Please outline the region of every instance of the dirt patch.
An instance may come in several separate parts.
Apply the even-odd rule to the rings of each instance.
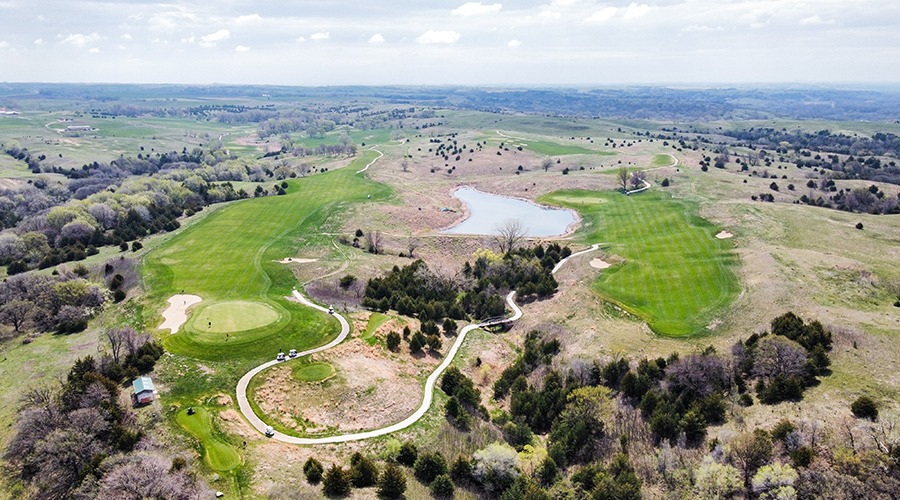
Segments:
[[[611,264],[599,258],[595,258],[590,261],[590,266],[597,269],[605,269],[610,268]]]
[[[239,412],[233,409],[228,409],[220,412],[217,415],[226,431],[231,434],[234,434],[243,439],[256,439],[260,436],[259,432],[252,428],[240,414]]]
[[[170,329],[170,333],[176,333],[187,320],[187,313],[189,308],[203,300],[198,295],[178,294],[173,296],[168,300],[169,306],[162,314],[164,321],[157,329]]]
[[[276,261],[282,264],[303,264],[308,263],[315,262],[319,259],[309,258],[289,258],[291,257]]]
[[[262,141],[257,136],[252,135],[241,137],[235,140],[235,143],[242,146],[253,146],[261,149],[266,152],[277,152],[281,150],[282,146],[280,142],[274,142]]]
[[[223,405],[224,406],[232,404],[232,399],[229,395],[223,394],[218,394],[216,397],[216,401],[219,405]]]
[[[715,235],[716,238],[721,239],[728,239],[733,237],[734,236],[732,233],[723,230]]]
[[[263,412],[278,420],[283,425],[313,434],[328,430],[344,432],[379,428],[401,420],[413,412],[421,402],[423,394],[422,383],[419,379],[431,371],[438,360],[430,357],[415,359],[406,354],[393,356],[380,348],[355,339],[323,354],[315,357],[315,361],[328,362],[336,368],[336,376],[315,384],[301,382],[292,377],[292,364],[284,364],[270,370],[263,386],[257,390],[256,400]]]

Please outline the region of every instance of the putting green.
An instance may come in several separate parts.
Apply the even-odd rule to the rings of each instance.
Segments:
[[[671,336],[686,336],[706,333],[708,324],[730,304],[739,291],[739,283],[733,269],[739,261],[730,241],[713,237],[719,229],[700,217],[697,203],[674,199],[663,193],[652,191],[625,197],[621,193],[572,190],[549,194],[540,201],[559,204],[579,211],[587,224],[579,234],[585,243],[603,242],[608,245],[605,249],[624,258],[625,263],[601,272],[593,286],[600,296],[613,302],[645,320],[654,332]],[[580,204],[581,197],[592,201],[599,196],[608,202],[599,204]]]
[[[292,372],[294,377],[299,380],[305,382],[318,382],[329,378],[334,375],[336,370],[331,364],[323,362],[314,362],[310,363],[297,365]]]
[[[204,460],[210,468],[216,471],[228,471],[241,465],[241,458],[235,448],[217,437],[212,424],[209,412],[204,407],[194,407],[195,414],[189,416],[187,409],[180,410],[176,416],[177,423],[200,442]]]
[[[209,305],[196,313],[191,326],[199,332],[210,333],[219,333],[238,332],[258,328],[276,322],[280,316],[279,312],[269,305],[257,302],[243,301],[229,301]]]
[[[262,319],[241,318],[226,307],[215,307],[212,311],[226,319],[224,326],[211,317],[203,322],[204,314],[202,309],[180,334],[166,336],[163,340],[167,352],[210,361],[241,361],[250,364],[269,359],[282,347],[301,350],[326,343],[339,329],[338,323],[332,316],[286,299],[298,282],[289,267],[276,262],[286,255],[298,255],[298,245],[328,247],[332,246],[332,236],[324,233],[337,231],[341,222],[335,215],[355,205],[373,204],[388,198],[391,188],[370,181],[356,172],[378,156],[375,151],[364,151],[347,167],[288,181],[287,195],[262,197],[238,201],[216,208],[213,213],[183,230],[145,257],[143,269],[149,300],[161,304],[180,290],[189,289],[213,306],[231,302],[245,303],[269,306],[279,315],[274,321],[267,311]],[[261,326],[227,337],[228,328],[246,328],[255,324]],[[244,326],[229,326],[229,320]]]

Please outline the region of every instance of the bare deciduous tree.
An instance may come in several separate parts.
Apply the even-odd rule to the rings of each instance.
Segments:
[[[629,175],[627,168],[624,166],[617,171],[617,178],[619,185],[621,185],[623,192],[627,192],[627,190]]]
[[[0,322],[13,326],[15,332],[19,332],[28,322],[32,314],[35,307],[33,303],[23,300],[13,300],[0,307]]]
[[[403,172],[408,172],[409,166],[409,164],[406,158],[404,158],[401,162],[401,164],[400,165]]]
[[[408,257],[413,258],[415,250],[419,247],[419,241],[413,238],[410,238],[407,242]]]
[[[753,373],[755,377],[773,378],[779,375],[790,376],[803,375],[807,361],[806,351],[800,344],[780,335],[771,335],[761,339],[755,349],[754,358]]]
[[[646,173],[641,171],[635,171],[630,175],[629,181],[633,188],[637,189],[643,186],[646,178]]]
[[[519,243],[526,236],[526,231],[521,222],[516,219],[509,219],[495,228],[496,235],[495,240],[499,247],[500,253],[511,253]]]
[[[551,168],[553,164],[553,160],[550,158],[545,158],[541,163],[541,168],[546,172]]]
[[[371,253],[376,254],[380,254],[382,250],[383,239],[380,231],[368,231],[366,235],[367,245],[367,250]]]

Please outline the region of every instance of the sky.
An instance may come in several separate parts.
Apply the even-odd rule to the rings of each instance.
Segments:
[[[900,83],[900,0],[691,0],[629,1],[564,0],[481,2],[418,0],[364,1],[332,0],[218,0],[214,1],[84,0],[0,0],[0,82],[71,82],[324,85],[589,85],[743,83]]]

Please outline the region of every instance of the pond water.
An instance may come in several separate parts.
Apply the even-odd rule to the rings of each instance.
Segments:
[[[497,235],[497,228],[510,220],[519,220],[528,237],[547,237],[565,234],[568,227],[577,221],[575,213],[570,210],[542,206],[526,201],[482,192],[470,187],[456,189],[454,196],[466,204],[470,214],[464,221],[441,232],[451,234]]]

